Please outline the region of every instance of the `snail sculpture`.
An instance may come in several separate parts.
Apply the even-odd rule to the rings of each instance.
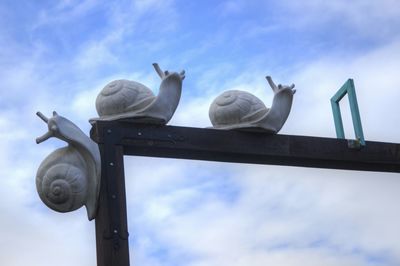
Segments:
[[[278,133],[286,121],[291,109],[294,93],[297,91],[293,89],[296,85],[286,86],[280,84],[276,86],[271,77],[267,76],[266,78],[274,93],[274,96],[271,108],[267,108],[262,101],[253,95],[247,92],[236,90],[232,90],[224,92],[213,101],[209,110],[209,116],[214,129],[237,129],[259,131],[267,132],[274,134]]]
[[[101,168],[100,163],[100,154],[97,144],[84,134],[77,126],[67,119],[53,112],[53,117],[49,118],[45,117],[41,112],[36,113],[48,126],[48,132],[35,140],[38,144],[52,137],[55,137],[68,143],[68,146],[56,150],[46,157],[39,167],[36,178],[36,185],[38,193],[42,201],[50,208],[59,212],[67,212],[75,210],[83,206],[86,206],[89,221],[95,218],[96,213],[97,201],[99,193]]]
[[[179,103],[182,86],[182,82],[185,77],[185,70],[179,73],[166,71],[161,70],[157,63],[153,64],[155,70],[161,79],[161,84],[159,89],[159,93],[156,97],[149,88],[142,84],[134,81],[124,80],[116,80],[111,82],[105,86],[97,97],[96,102],[96,107],[99,117],[90,120],[91,123],[100,120],[132,119],[139,122],[158,124],[165,125],[172,117]]]

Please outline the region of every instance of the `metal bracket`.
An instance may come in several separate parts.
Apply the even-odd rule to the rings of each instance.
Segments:
[[[340,89],[336,93],[331,99],[331,103],[333,114],[336,132],[337,138],[341,139],[345,139],[345,137],[339,103],[340,100],[347,94],[348,96],[352,118],[353,126],[355,132],[356,140],[350,141],[348,146],[351,148],[360,149],[361,147],[366,145],[363,133],[359,111],[356,95],[354,83],[353,79],[348,79]]]

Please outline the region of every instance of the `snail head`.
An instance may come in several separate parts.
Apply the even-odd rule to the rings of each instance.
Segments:
[[[271,77],[272,76],[266,76],[266,78],[270,86],[274,92],[275,94],[281,91],[285,90],[289,90],[293,93],[291,94],[295,94],[296,90],[294,89],[295,85],[295,84],[290,85],[290,86],[279,84],[278,85],[278,86],[274,83]]]
[[[174,72],[170,73],[168,70],[164,71],[163,72],[157,63],[153,63],[153,66],[155,70],[162,80],[163,79],[164,79],[170,75],[178,75],[181,80],[183,80],[185,77],[185,71],[183,70],[179,73]]]
[[[59,128],[57,124],[57,118],[59,117],[57,113],[54,110],[53,113],[53,117],[49,118],[48,118],[40,112],[38,112],[36,113],[38,117],[42,119],[48,126],[48,132],[47,132],[43,135],[37,138],[36,139],[36,143],[38,144],[45,141],[50,138],[53,137],[59,137]]]

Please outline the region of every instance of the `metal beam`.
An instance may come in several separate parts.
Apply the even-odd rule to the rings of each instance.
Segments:
[[[190,159],[227,162],[294,166],[367,171],[394,172],[400,172],[400,144],[367,141],[367,146],[357,149],[350,149],[346,140],[341,139],[285,135],[270,135],[263,133],[247,132],[171,126],[158,126],[134,123],[129,121],[98,121],[93,126],[91,135],[94,140],[100,144],[105,143],[111,136],[106,133],[112,129],[112,142],[123,147],[123,154],[128,155]]]
[[[339,169],[390,172],[400,172],[400,145],[392,143],[370,142],[360,149],[350,149],[346,140],[342,139],[284,135],[271,135],[262,133],[168,126],[158,126],[134,123],[129,121],[98,121],[93,124],[91,131],[91,138],[98,143],[101,153],[102,168],[101,185],[98,210],[96,218],[96,232],[97,266],[129,266],[129,250],[123,155],[130,155],[191,159],[227,162],[263,164]]]
[[[100,189],[97,214],[95,220],[96,236],[97,266],[129,266],[129,250],[126,199],[124,170],[123,159],[123,147],[112,141],[115,139],[110,133],[104,142],[99,144],[102,168]]]

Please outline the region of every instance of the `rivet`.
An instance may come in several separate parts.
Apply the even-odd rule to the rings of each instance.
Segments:
[[[140,132],[136,133],[140,136],[143,134]]]
[[[117,229],[113,229],[115,230],[113,231],[115,234],[119,232],[118,231]]]
[[[108,129],[107,132],[109,134],[113,131],[110,129]]]
[[[112,199],[116,199],[116,195],[112,195]]]
[[[110,166],[114,166],[114,163],[112,162],[109,163]]]

